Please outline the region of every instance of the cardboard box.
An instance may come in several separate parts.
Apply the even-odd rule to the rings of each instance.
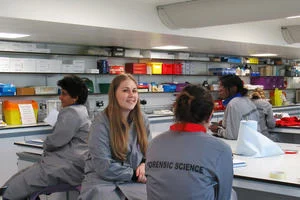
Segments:
[[[10,58],[6,57],[0,57],[0,71],[3,72],[8,72],[10,71],[10,67],[9,62],[10,62]]]
[[[152,74],[162,74],[162,64],[164,63],[158,62],[151,62],[146,64],[148,65],[146,66],[150,66],[152,71]]]
[[[17,95],[34,95],[35,93],[35,88],[31,87],[23,87],[21,88],[17,88]]]
[[[6,84],[0,83],[0,96],[12,96],[16,95],[16,87],[12,84]]]
[[[111,51],[112,55],[112,56],[117,57],[124,57],[125,53],[125,49],[122,47],[112,47]]]
[[[61,72],[66,73],[84,73],[85,71],[85,69],[86,65],[85,60],[64,60],[63,59],[62,64]]]
[[[10,68],[11,72],[36,72],[36,63],[35,59],[19,58],[10,58]]]
[[[39,95],[50,94],[58,94],[58,87],[54,86],[36,86],[34,87],[35,93],[35,94]]]
[[[45,72],[56,73],[60,73],[61,71],[62,62],[61,60],[53,59],[36,59],[36,72]]]
[[[125,57],[135,57],[139,58],[142,57],[141,54],[140,50],[136,49],[125,49]]]
[[[175,53],[174,58],[177,59],[189,59],[190,55],[189,53],[184,53],[178,52],[180,53]]]
[[[86,69],[86,73],[99,74],[99,69]]]
[[[147,74],[147,64],[145,63],[126,63],[125,65],[125,69],[126,73],[137,74]]]
[[[121,74],[125,72],[125,66],[121,66],[113,65],[115,66],[110,66],[109,69],[109,73],[112,74]]]
[[[165,52],[155,52],[148,50],[143,51],[141,52],[143,56],[143,57],[147,58],[151,58],[152,60],[152,58],[165,59],[174,59],[174,57],[175,59],[174,54],[172,54]]]

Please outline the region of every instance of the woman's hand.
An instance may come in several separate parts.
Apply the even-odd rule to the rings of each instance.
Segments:
[[[217,133],[219,128],[220,128],[221,125],[222,127],[222,120],[218,121],[220,122],[211,122],[211,126],[210,124],[209,128],[213,133]]]
[[[215,124],[213,124],[209,126],[209,128],[213,133],[217,133],[218,131],[219,126]]]
[[[145,163],[141,163],[137,168],[136,170],[137,182],[144,183],[146,183],[147,179],[145,175]]]

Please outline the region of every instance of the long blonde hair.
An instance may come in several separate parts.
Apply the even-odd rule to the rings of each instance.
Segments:
[[[121,112],[120,106],[117,100],[116,96],[116,92],[118,88],[122,82],[129,79],[135,82],[136,86],[138,84],[131,74],[122,74],[115,77],[110,85],[109,94],[108,92],[109,101],[108,105],[105,109],[105,112],[109,120],[110,126],[110,143],[112,150],[113,157],[117,159],[122,161],[126,160],[126,157],[128,150],[129,126],[128,121],[133,121],[131,122],[135,124],[135,128],[137,133],[137,139],[140,149],[144,156],[146,151],[148,142],[147,139],[147,135],[145,125],[140,106],[139,99],[136,105],[133,110],[131,110],[129,114],[128,119],[123,119]]]

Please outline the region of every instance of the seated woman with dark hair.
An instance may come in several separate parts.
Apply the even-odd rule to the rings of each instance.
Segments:
[[[62,107],[59,113],[57,121],[54,128],[53,133],[48,136],[44,142],[44,151],[40,161],[16,174],[8,180],[5,184],[7,188],[4,193],[3,198],[4,199],[14,200],[25,199],[33,193],[49,186],[61,184],[80,185],[83,179],[85,159],[86,159],[88,149],[87,144],[88,133],[91,124],[86,107],[84,105],[87,99],[88,93],[87,87],[79,77],[75,76],[67,76],[60,80],[59,80],[57,85],[61,87],[61,93],[59,97]]]
[[[216,136],[222,137],[226,139],[237,140],[239,131],[240,121],[245,120],[250,120],[259,121],[259,113],[256,107],[252,101],[251,101],[247,95],[248,91],[244,86],[243,81],[238,76],[234,75],[227,75],[220,77],[219,86],[219,94],[220,98],[224,100],[223,104],[225,108],[223,120],[219,122],[219,125],[212,124],[209,128]],[[258,131],[260,131],[260,126],[258,126]]]
[[[233,172],[232,153],[230,147],[219,139],[206,133],[211,119],[214,105],[210,92],[200,86],[190,85],[185,87],[176,99],[175,108],[175,119],[176,123],[170,126],[170,130],[163,133],[153,139],[149,144],[146,156],[147,160],[146,164],[147,186],[147,200],[163,200],[167,199],[178,200],[188,199],[203,200],[228,200],[231,196],[233,176]]]

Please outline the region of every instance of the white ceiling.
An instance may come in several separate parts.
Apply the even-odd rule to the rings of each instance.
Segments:
[[[35,16],[29,17],[8,15],[0,15],[0,32],[8,32],[27,33],[32,36],[20,40],[24,41],[45,42],[106,46],[120,46],[129,48],[150,49],[154,46],[174,44],[188,46],[190,51],[211,54],[236,55],[247,56],[251,53],[277,53],[280,57],[291,58],[300,58],[300,49],[296,46],[289,45],[283,40],[279,27],[292,24],[300,24],[299,19],[290,20],[282,19],[226,25],[207,27],[192,29],[181,29],[177,31],[168,30],[165,26],[163,31],[154,29],[153,31],[138,29],[133,29],[130,25],[124,26],[125,22],[120,19],[120,25],[124,25],[122,28],[116,27],[106,27],[90,25],[79,24],[53,21],[41,20],[41,18],[34,19]],[[155,6],[178,2],[180,0],[126,0],[129,2],[133,2],[138,6],[144,7],[148,6],[154,10]],[[152,27],[150,18],[148,23],[146,21],[140,22],[147,26],[147,24]],[[11,13],[10,7],[6,8],[7,13]],[[125,16],[127,10],[123,10],[123,15]],[[212,15],[218,15],[218,13],[212,13]],[[9,4],[10,0],[5,2]],[[141,15],[136,18],[142,18]],[[157,13],[152,14],[157,16]]]
[[[156,5],[163,5],[175,3],[182,2],[190,1],[188,0],[132,0],[130,1],[134,1],[138,3],[142,3],[140,2],[154,5],[158,6]]]

